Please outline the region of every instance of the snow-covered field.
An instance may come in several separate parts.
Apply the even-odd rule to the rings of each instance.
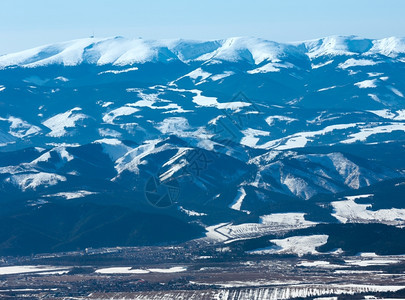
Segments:
[[[35,266],[27,265],[25,266],[14,266],[0,267],[0,275],[11,275],[15,274],[34,273],[50,273],[48,272],[55,273],[65,272],[70,271],[71,267],[64,267],[42,266]]]
[[[388,257],[388,258],[381,257],[377,257],[375,258],[369,258],[355,259],[351,259],[345,260],[345,263],[349,265],[356,266],[366,267],[369,266],[380,266],[394,264],[401,262],[402,260]]]
[[[166,268],[168,269],[162,268],[138,269],[133,269],[130,267],[116,267],[104,268],[96,270],[95,272],[101,274],[138,274],[159,273],[176,273],[183,272],[187,270],[187,268],[182,266],[177,266],[179,267]]]
[[[383,109],[381,110],[372,110],[368,111],[383,118],[384,118],[397,121],[405,121],[405,109],[394,111],[392,111],[387,109]]]
[[[273,243],[277,246],[273,246],[266,248],[249,251],[249,253],[254,254],[295,254],[299,256],[303,256],[305,254],[316,254],[320,253],[315,249],[327,243],[328,237],[327,235],[312,235],[310,236],[293,236],[288,238],[280,239],[273,239],[269,241]]]
[[[271,233],[285,232],[290,230],[307,228],[318,224],[315,222],[305,220],[305,213],[277,213],[275,214],[264,215],[260,217],[260,223],[247,223],[236,225],[229,223],[223,223],[206,227],[207,232],[205,239],[209,241],[222,241],[228,243],[238,240],[260,236]],[[232,205],[238,205],[238,202],[243,193],[236,197],[237,201]]]
[[[336,201],[331,203],[334,209],[333,216],[343,223],[363,223],[376,222],[391,225],[405,225],[405,209],[398,209],[394,208],[388,209],[371,210],[372,206],[371,204],[359,204],[354,201],[357,199],[364,198],[368,198],[374,195],[358,195],[356,196],[350,196],[346,197],[346,200]]]
[[[210,97],[204,96],[202,95],[202,91],[198,90],[191,90],[195,95],[193,98],[193,102],[197,104],[198,106],[207,107],[214,107],[218,109],[227,109],[237,111],[241,108],[246,107],[251,105],[251,103],[244,102],[240,101],[230,102],[224,102],[222,103],[218,102],[217,98],[215,97]]]
[[[309,221],[305,219],[305,213],[276,213],[274,214],[264,215],[260,217],[261,223],[265,225],[278,227],[277,226],[283,227],[300,228],[305,228],[316,225],[318,223],[310,221]]]
[[[354,143],[360,141],[364,141],[369,137],[373,135],[386,133],[390,133],[394,131],[405,131],[405,123],[392,123],[388,125],[366,126],[362,128],[360,128],[360,132],[354,133],[349,135],[349,139],[343,140],[342,143],[351,144],[349,143]]]

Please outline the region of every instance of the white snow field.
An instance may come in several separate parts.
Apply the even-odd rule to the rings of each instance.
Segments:
[[[359,204],[354,201],[357,199],[364,198],[368,198],[374,195],[358,195],[356,196],[350,196],[346,197],[346,200],[340,201],[336,201],[331,203],[334,209],[334,213],[332,215],[342,223],[365,223],[376,222],[391,225],[405,225],[405,209],[399,209],[395,208],[387,209],[371,210],[372,206],[371,204]]]
[[[214,107],[218,109],[228,109],[236,111],[243,107],[250,106],[251,104],[252,103],[242,102],[241,101],[229,102],[219,103],[216,97],[212,97],[202,96],[202,91],[198,90],[192,90],[190,91],[196,94],[193,98],[193,102],[197,104],[198,106],[209,107]]]
[[[0,275],[25,274],[23,273],[37,273],[54,272],[58,272],[67,271],[71,269],[71,267],[62,267],[46,266],[42,266],[24,265],[22,266],[12,266],[0,267]]]
[[[302,256],[306,254],[316,254],[320,253],[315,249],[327,243],[328,237],[327,235],[312,235],[308,236],[294,236],[282,239],[273,239],[269,241],[273,243],[277,246],[273,246],[266,248],[249,251],[249,253],[254,254],[295,254],[299,256]]]
[[[245,223],[237,225],[230,223],[223,223],[206,227],[207,233],[204,239],[208,241],[221,241],[228,243],[238,240],[241,240],[266,235],[264,234],[286,232],[291,230],[307,228],[314,226],[319,223],[305,220],[305,213],[276,213],[274,214],[264,215],[260,217],[260,223]],[[238,201],[243,195],[242,189],[236,197]],[[238,208],[238,202],[234,202],[235,208]]]
[[[364,141],[369,137],[373,135],[386,133],[390,133],[394,131],[405,131],[405,123],[390,123],[392,124],[385,125],[365,126],[361,128],[359,132],[348,135],[349,139],[347,139],[340,142],[344,143],[349,144],[354,143],[360,141]]]
[[[387,109],[384,109],[380,110],[372,110],[368,111],[383,118],[398,121],[405,121],[405,109],[393,111]]]
[[[130,267],[115,267],[105,268],[99,269],[95,271],[96,273],[105,274],[138,274],[159,273],[176,273],[183,272],[187,270],[187,268],[182,266],[177,266],[179,267],[164,268],[160,268],[140,269],[133,269]]]

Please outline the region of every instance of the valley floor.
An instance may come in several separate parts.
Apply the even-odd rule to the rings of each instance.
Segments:
[[[370,253],[363,253],[356,256],[344,256],[336,254],[304,256],[258,255],[253,254],[235,255],[227,251],[226,245],[200,245],[188,243],[178,247],[148,247],[88,249],[84,251],[23,257],[3,257],[0,267],[0,299],[22,298],[29,299],[253,299],[396,299],[405,297],[405,256],[381,256]]]

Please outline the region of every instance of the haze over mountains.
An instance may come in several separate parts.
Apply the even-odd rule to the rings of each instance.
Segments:
[[[354,235],[336,245],[336,235],[350,226],[360,226],[357,235],[376,230],[387,238],[394,232],[402,232],[405,221],[405,154],[405,39],[393,37],[379,40],[334,36],[317,40],[285,44],[254,38],[233,38],[215,41],[165,40],[161,41],[131,40],[120,37],[104,39],[90,38],[44,46],[0,57],[0,185],[1,223],[0,242],[3,253],[9,254],[69,250],[86,247],[138,245],[160,243],[174,243],[201,237],[210,242],[228,242],[276,234],[279,240],[292,235],[319,247],[308,252],[328,251],[338,247],[348,251],[369,251],[403,253],[405,247],[398,242],[387,250],[382,242],[369,239],[362,245],[353,244]],[[257,246],[269,246],[275,253],[289,248],[274,237]]]

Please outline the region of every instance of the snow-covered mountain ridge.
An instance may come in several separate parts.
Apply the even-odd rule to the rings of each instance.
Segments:
[[[405,53],[405,38],[366,39],[352,36],[333,36],[320,39],[291,43],[279,43],[257,38],[238,37],[221,40],[205,41],[175,40],[159,40],[127,39],[122,37],[104,38],[87,38],[42,46],[19,52],[0,56],[0,68],[15,66],[32,67],[44,66],[52,64],[61,64],[67,66],[73,66],[83,63],[101,65],[110,65],[122,66],[150,62],[164,62],[178,60],[183,62],[200,61],[234,61],[245,60],[257,65],[263,62],[278,62],[289,56],[293,56],[302,58],[306,57],[311,60],[321,56],[351,55],[368,56],[380,55],[394,58]]]

